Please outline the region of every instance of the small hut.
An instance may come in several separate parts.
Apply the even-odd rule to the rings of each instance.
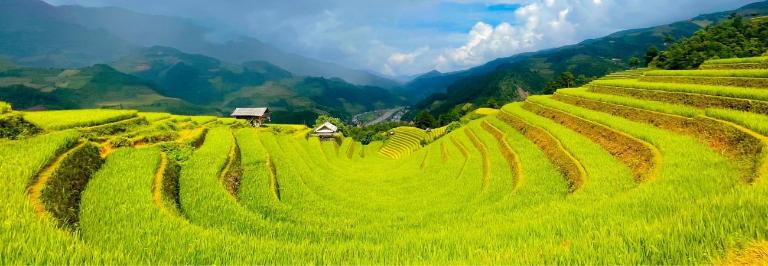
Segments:
[[[271,121],[270,114],[270,110],[264,106],[260,108],[236,108],[230,116],[240,119],[244,119],[248,121],[251,126],[256,127],[261,127],[263,123]]]
[[[319,140],[333,140],[334,138],[334,133],[335,135],[338,131],[338,127],[329,122],[326,122],[314,129],[314,133],[321,139]]]

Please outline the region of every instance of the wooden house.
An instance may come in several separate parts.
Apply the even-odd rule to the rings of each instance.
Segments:
[[[317,136],[322,140],[333,140],[334,135],[338,132],[338,127],[329,122],[326,122],[314,129],[314,134]]]
[[[260,108],[236,108],[230,116],[240,119],[244,119],[248,121],[251,126],[256,127],[261,127],[263,123],[271,121],[270,114],[270,110],[264,106]]]

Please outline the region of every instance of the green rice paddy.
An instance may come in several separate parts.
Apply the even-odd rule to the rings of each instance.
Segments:
[[[38,135],[0,142],[0,183],[6,192],[0,204],[0,264],[720,264],[735,256],[751,256],[742,250],[763,250],[768,240],[768,139],[768,115],[687,102],[619,94],[598,87],[682,93],[691,97],[715,96],[747,101],[768,101],[765,88],[754,88],[637,81],[641,71],[630,71],[578,88],[560,90],[553,96],[531,96],[523,103],[509,103],[499,110],[482,109],[482,115],[449,132],[446,128],[426,130],[408,127],[394,129],[387,140],[364,145],[349,138],[321,140],[308,134],[311,130],[301,125],[268,125],[258,129],[231,118],[175,116],[170,114],[115,110],[89,110],[21,112],[24,118],[44,130]],[[102,161],[84,183],[47,182],[46,176],[76,176],[80,173],[59,163],[86,160],[70,150],[82,144],[98,145]],[[723,71],[648,72],[644,75],[764,78],[756,70],[731,70]],[[48,205],[77,210],[77,224],[63,227]],[[73,202],[35,196],[40,189],[60,192]],[[696,122],[715,132],[690,133]],[[745,151],[736,157],[726,151]]]

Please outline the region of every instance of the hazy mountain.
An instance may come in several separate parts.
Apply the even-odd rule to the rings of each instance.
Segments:
[[[223,95],[238,90],[244,86],[253,86],[260,85],[269,80],[279,80],[292,77],[291,73],[268,63],[250,63],[245,66],[224,63],[217,59],[201,55],[184,53],[172,48],[156,46],[137,50],[115,62],[111,64],[121,71],[154,82],[161,93],[165,95],[182,99],[198,104],[205,104],[223,100]]]
[[[308,76],[337,77],[356,84],[377,86],[387,88],[398,86],[398,82],[360,70],[352,69],[332,63],[317,60],[286,52],[253,38],[242,36],[237,37],[233,40],[222,41],[214,40],[210,37],[214,32],[189,20],[175,17],[142,14],[119,8],[89,8],[77,6],[62,6],[55,8],[70,17],[72,22],[86,27],[92,30],[103,29],[138,46],[164,46],[173,47],[185,52],[208,55],[228,62],[239,63],[250,61],[266,61],[285,69],[297,75]]]
[[[497,59],[480,66],[462,71],[447,73],[430,72],[413,80],[404,86],[405,93],[413,98],[430,95],[415,105],[414,111],[429,110],[436,114],[444,112],[457,104],[468,102],[482,105],[492,97],[501,102],[519,99],[518,87],[526,92],[537,93],[543,91],[546,81],[553,79],[563,72],[570,71],[576,75],[593,76],[601,76],[617,70],[628,68],[629,57],[636,56],[642,58],[647,48],[653,45],[662,49],[668,44],[665,40],[667,35],[677,39],[690,36],[705,26],[722,20],[734,13],[746,16],[760,16],[768,14],[768,2],[758,2],[743,7],[737,10],[703,15],[684,21],[653,27],[620,31],[601,38],[586,40],[578,44]]]
[[[76,69],[47,68],[43,69],[23,67],[9,68],[0,71],[0,99],[12,103],[15,109],[59,109],[82,108],[133,108],[145,110],[153,110],[172,111],[187,114],[216,112],[212,109],[202,106],[196,106],[182,100],[161,95],[151,83],[136,77],[122,73],[106,65],[94,65],[94,66]]]
[[[1,0],[0,5],[0,55],[6,56],[21,64],[40,67],[62,67],[85,66],[113,60],[128,52],[132,47],[132,45],[118,37],[102,29],[91,29],[73,22],[72,16],[44,2],[36,0]]]
[[[37,68],[21,67],[0,61],[0,98],[11,103],[18,109],[52,109],[75,108],[130,108],[155,111],[169,111],[186,114],[208,114],[227,115],[234,107],[253,106],[268,106],[274,111],[275,122],[299,123],[313,120],[319,113],[328,113],[338,117],[350,119],[352,115],[377,109],[403,105],[404,99],[383,88],[354,85],[340,79],[294,76],[289,72],[269,63],[261,61],[252,61],[241,64],[226,63],[214,58],[197,54],[188,54],[172,48],[157,46],[135,50],[128,55],[112,63],[113,68],[104,64],[81,68]]]

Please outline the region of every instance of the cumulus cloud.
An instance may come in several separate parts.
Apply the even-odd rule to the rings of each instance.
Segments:
[[[520,7],[515,13],[515,20],[521,23],[516,25],[505,22],[495,26],[482,22],[477,22],[468,35],[466,44],[457,48],[448,50],[436,58],[436,69],[443,71],[452,71],[477,65],[499,57],[507,56],[517,53],[530,51],[569,42],[574,32],[574,25],[568,20],[568,16],[571,11],[572,4],[565,1],[545,0],[541,2],[536,2]]]
[[[599,37],[619,30],[652,26],[690,18],[698,14],[733,9],[757,0],[489,0],[368,0],[364,1],[344,0],[230,0],[213,3],[208,0],[44,0],[53,4],[78,4],[86,6],[117,6],[145,13],[169,15],[188,18],[212,29],[211,36],[235,36],[239,34],[254,37],[290,52],[389,75],[412,75],[436,69],[443,71],[459,70],[475,66],[500,57],[576,43],[584,39]],[[492,8],[501,5],[505,8]]]
[[[725,8],[735,8],[755,1],[745,0],[728,2],[724,0],[700,1],[674,1],[648,0],[644,1],[626,0],[535,0],[521,6],[508,21],[493,25],[480,21],[467,33],[463,44],[454,48],[447,48],[435,58],[435,68],[441,71],[452,71],[464,69],[484,63],[497,58],[510,56],[518,53],[534,51],[576,43],[588,38],[598,37],[625,29],[653,26],[689,18],[702,13],[725,10]]]

